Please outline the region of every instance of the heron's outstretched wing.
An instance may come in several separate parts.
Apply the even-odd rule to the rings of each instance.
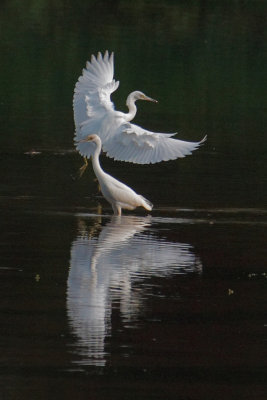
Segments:
[[[109,54],[107,50],[103,56],[99,51],[97,58],[93,54],[90,62],[88,61],[82,75],[79,78],[75,86],[73,102],[74,115],[74,119],[76,130],[75,135],[77,140],[81,139],[81,124],[89,118],[92,121],[95,131],[90,133],[98,132],[98,126],[105,113],[114,109],[113,104],[110,99],[110,95],[118,88],[120,82],[113,80],[114,69],[113,53]]]
[[[141,164],[151,164],[163,161],[173,160],[177,158],[182,158],[190,154],[195,150],[206,140],[206,135],[200,142],[189,142],[171,138],[176,134],[168,134],[151,132],[131,123],[123,123],[112,136],[110,140],[106,140],[103,144],[103,149],[107,154],[110,157],[120,161],[126,161]]]

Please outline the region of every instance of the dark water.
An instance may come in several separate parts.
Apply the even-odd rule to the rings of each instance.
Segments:
[[[267,6],[265,1],[211,2],[207,1],[123,2],[68,2],[14,1],[1,4],[0,146],[0,396],[2,400],[71,399],[173,399],[182,400],[267,399],[266,372],[267,346],[266,293],[267,275],[266,226],[267,220],[266,197],[266,29],[265,18]],[[159,100],[158,105],[139,104],[136,123],[153,130],[172,132],[177,130],[182,139],[197,140],[207,133],[208,142],[190,157],[152,166],[138,166],[101,159],[104,168],[152,201],[155,207],[150,215],[141,210],[127,213],[121,218],[113,218],[110,207],[100,195],[91,170],[80,180],[72,179],[83,160],[73,150],[72,94],[74,85],[90,53],[106,49],[115,50],[115,73],[121,84],[113,98],[118,109],[125,110],[124,100],[130,91],[138,89]]]

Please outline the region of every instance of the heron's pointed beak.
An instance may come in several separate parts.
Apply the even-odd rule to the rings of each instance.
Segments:
[[[76,139],[76,143],[83,143],[88,142],[88,140],[86,137],[85,139],[77,140]]]
[[[144,100],[156,103],[158,103],[158,101],[154,99],[147,96],[144,96]]]

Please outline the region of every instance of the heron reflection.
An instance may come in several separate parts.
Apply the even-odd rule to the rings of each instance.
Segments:
[[[71,254],[67,293],[67,309],[69,321],[73,332],[77,337],[76,347],[80,355],[78,364],[104,366],[107,358],[105,351],[105,340],[111,333],[111,315],[112,303],[118,304],[123,322],[137,318],[144,303],[147,287],[144,282],[148,277],[163,277],[178,274],[199,273],[203,270],[199,258],[195,255],[191,245],[184,243],[170,242],[163,238],[157,237],[151,228],[153,219],[149,216],[145,217],[126,216],[118,217],[114,216],[105,226],[101,226],[101,220],[97,219],[88,227],[84,219],[79,221],[79,232],[71,247]]]

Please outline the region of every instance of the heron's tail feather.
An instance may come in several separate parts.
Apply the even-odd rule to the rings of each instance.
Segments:
[[[144,201],[143,202],[142,206],[147,210],[151,211],[153,207],[153,204],[151,202],[141,195],[140,194],[140,198]]]

